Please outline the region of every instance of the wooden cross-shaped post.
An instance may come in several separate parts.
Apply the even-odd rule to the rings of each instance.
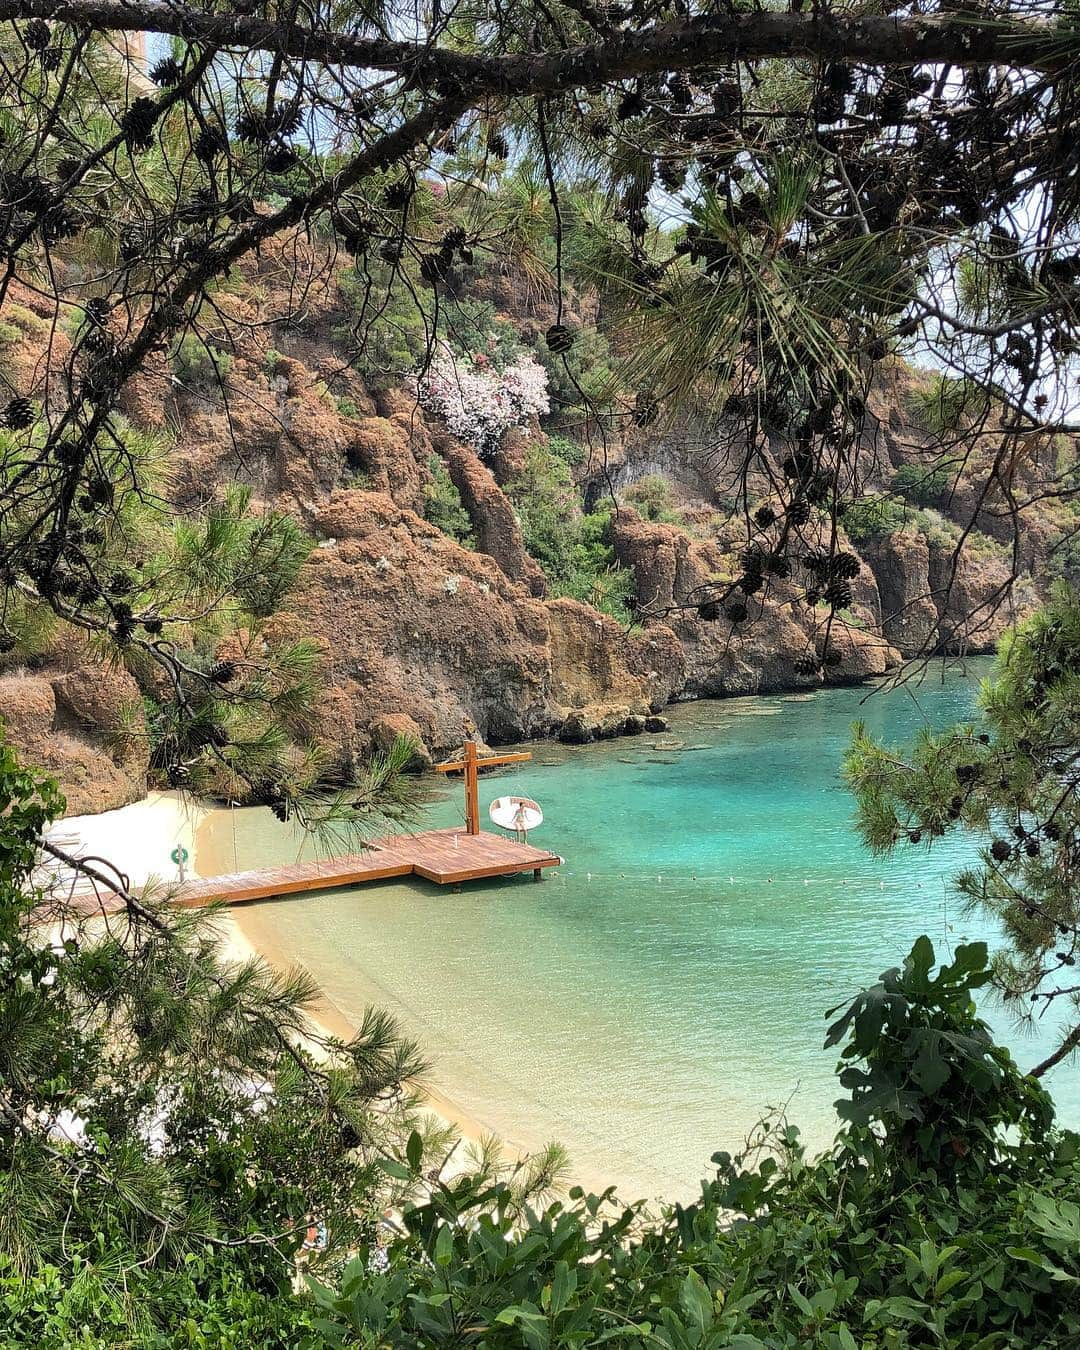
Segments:
[[[478,771],[480,767],[493,766],[530,760],[531,752],[518,752],[479,758],[475,740],[467,739],[464,744],[463,760],[442,763],[435,766],[436,771],[446,773],[464,771],[466,800],[466,830],[469,835],[480,834],[480,825],[478,791]]]

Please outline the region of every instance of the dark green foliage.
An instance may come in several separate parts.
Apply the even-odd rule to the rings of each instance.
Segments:
[[[469,550],[475,547],[475,539],[470,518],[462,503],[460,495],[443,461],[435,455],[429,459],[429,469],[432,477],[424,492],[424,518]]]
[[[887,498],[870,497],[861,499],[847,508],[843,518],[844,529],[853,543],[858,544],[887,536],[902,528],[909,518],[909,514],[901,504]]]
[[[484,356],[495,369],[500,369],[516,360],[521,353],[521,340],[513,325],[497,315],[494,305],[490,302],[461,297],[445,299],[442,308],[441,329],[455,354],[460,357]]]
[[[65,809],[52,781],[20,766],[0,739],[0,1224],[0,1323],[5,1347],[301,1345],[307,1316],[292,1294],[296,1255],[313,1214],[326,1225],[327,1250],[314,1259],[328,1268],[368,1236],[400,1189],[376,1162],[413,1130],[404,1083],[422,1067],[411,1044],[400,1039],[390,1018],[371,1012],[348,1045],[324,1036],[305,1017],[315,989],[305,974],[278,977],[256,959],[229,963],[220,958],[209,912],[169,911],[158,901],[119,890],[120,909],[105,926],[69,904],[65,882],[50,888],[34,871],[42,830]]]
[[[924,466],[908,464],[900,467],[893,476],[892,490],[918,506],[927,507],[940,506],[947,497],[953,481],[953,476],[945,466]]]
[[[230,355],[193,334],[187,334],[177,345],[172,354],[172,366],[179,380],[186,385],[213,385],[224,381],[233,363]]]
[[[631,570],[618,567],[609,536],[609,512],[603,509],[587,515],[581,510],[579,489],[574,484],[566,458],[559,452],[562,443],[556,438],[554,445],[533,444],[527,448],[523,472],[505,488],[517,511],[526,549],[544,570],[554,595],[580,599],[624,623],[629,623],[633,581]]]
[[[398,384],[404,375],[414,371],[422,361],[430,335],[428,325],[413,293],[404,284],[392,285],[390,269],[381,263],[372,263],[369,270],[379,278],[375,285],[357,271],[347,270],[337,277],[340,291],[350,310],[349,319],[335,330],[335,337],[347,345],[354,357],[355,366],[371,388],[378,389]],[[419,284],[418,274],[413,280],[414,286]]]
[[[552,406],[552,415],[555,422],[563,409],[581,409],[583,402],[594,408],[605,409],[609,407],[618,385],[613,368],[614,363],[609,342],[603,333],[594,328],[575,330],[573,344],[565,351],[552,350],[542,337],[535,345],[535,354],[547,373]]]
[[[993,1041],[972,999],[989,978],[984,945],[960,946],[952,963],[933,972],[934,949],[924,936],[903,963],[855,999],[829,1029],[826,1046],[841,1044],[842,1129],[829,1153],[810,1163],[798,1145],[798,1131],[781,1123],[758,1142],[770,1147],[736,1160],[720,1153],[697,1201],[650,1220],[639,1207],[572,1191],[568,1202],[528,1212],[515,1230],[509,1195],[467,1177],[435,1187],[429,1200],[405,1211],[405,1234],[390,1247],[388,1270],[373,1275],[363,1248],[335,1291],[321,1290],[322,1330],[329,1345],[404,1348],[471,1346],[524,1350],[605,1345],[651,1345],[676,1350],[818,1346],[830,1349],[1066,1345],[1080,1336],[1077,1243],[1080,1190],[1077,1136],[1053,1130],[1051,1100]]]
[[[650,474],[640,479],[625,491],[624,495],[627,502],[635,508],[644,519],[654,522],[671,523],[678,523],[671,483],[660,474]]]

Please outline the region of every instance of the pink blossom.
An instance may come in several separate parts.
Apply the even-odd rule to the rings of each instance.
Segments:
[[[532,417],[543,415],[550,410],[546,371],[529,353],[524,353],[511,365],[499,372],[476,357],[471,367],[457,361],[448,346],[441,344],[418,383],[418,394],[422,407],[442,419],[453,435],[474,447],[482,457],[494,453],[508,428],[526,426]]]

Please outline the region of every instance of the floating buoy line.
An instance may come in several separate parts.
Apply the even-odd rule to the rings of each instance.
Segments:
[[[615,872],[580,871],[563,867],[550,869],[549,878],[583,880],[587,882],[617,880],[663,883],[711,883],[740,886],[747,885],[796,884],[800,881],[804,886],[819,885],[859,885],[884,889],[905,889],[907,884],[871,878],[830,876],[816,876],[794,879],[763,876],[738,876],[722,874]],[[915,882],[915,889],[924,889],[924,882]]]

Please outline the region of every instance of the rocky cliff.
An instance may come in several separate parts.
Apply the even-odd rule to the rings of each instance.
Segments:
[[[963,478],[932,513],[936,534],[916,518],[849,543],[863,559],[850,610],[831,635],[835,663],[803,675],[818,625],[797,578],[776,577],[737,622],[715,605],[697,603],[703,589],[734,580],[747,531],[731,508],[737,471],[717,426],[695,424],[639,429],[573,466],[567,512],[615,497],[605,539],[618,575],[628,581],[633,627],[557,590],[523,533],[513,494],[531,450],[547,442],[537,423],[507,434],[486,461],[420,407],[406,384],[361,377],[343,353],[344,301],[332,288],[287,330],[265,323],[290,264],[280,248],[220,304],[232,323],[224,375],[160,364],[128,387],[124,410],[135,423],[174,432],[164,489],[176,512],[197,512],[231,479],[250,483],[258,503],[294,513],[317,542],[292,597],[273,622],[278,633],[315,637],[322,653],[324,689],[313,733],[343,775],[395,730],[408,729],[423,741],[422,760],[458,746],[467,725],[492,744],[548,735],[580,740],[638,730],[673,699],[740,694],[879,676],[913,651],[987,648],[1036,588],[1026,578],[1003,605],[1014,570],[991,499],[975,500]],[[140,688],[127,671],[106,668],[63,632],[32,657],[0,656],[0,713],[14,742],[59,775],[74,811],[104,809],[138,797],[146,788],[147,734]],[[916,462],[926,439],[904,416],[906,372],[873,404],[867,491],[884,488],[899,467]],[[549,316],[505,279],[489,287],[502,316],[528,337],[541,331]],[[425,518],[436,474],[448,479],[470,529],[457,539]],[[34,327],[34,295],[16,286],[12,297],[24,326],[17,359],[29,372],[45,359],[46,332]],[[655,520],[633,505],[635,485],[661,479],[672,508]],[[955,580],[946,585],[955,538],[970,525],[988,542],[981,556],[966,552]],[[748,486],[767,501],[768,475]]]

